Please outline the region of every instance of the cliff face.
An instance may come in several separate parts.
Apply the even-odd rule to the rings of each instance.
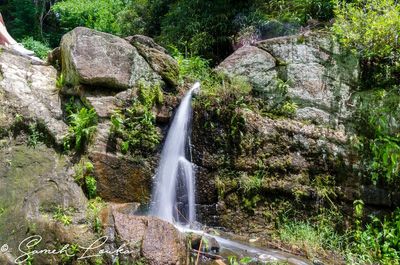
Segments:
[[[350,140],[356,135],[352,128],[360,121],[355,119],[357,97],[352,96],[357,90],[359,71],[357,58],[345,52],[326,34],[310,33],[306,35],[291,36],[265,40],[239,49],[220,64],[216,69],[230,76],[240,76],[251,84],[257,99],[265,109],[255,108],[249,103],[242,106],[228,100],[218,104],[213,104],[201,99],[195,106],[193,135],[194,163],[199,166],[197,175],[199,211],[203,222],[228,228],[238,233],[258,235],[270,233],[283,212],[295,214],[298,219],[306,219],[321,213],[322,208],[340,210],[347,216],[351,216],[353,200],[362,199],[370,210],[384,209],[399,205],[398,194],[389,187],[377,187],[361,177],[360,158]],[[276,116],[277,110],[289,102],[293,107],[288,115]],[[221,106],[234,105],[230,111],[221,111]],[[234,142],[231,136],[240,130]],[[338,226],[345,226],[346,221],[342,220]]]

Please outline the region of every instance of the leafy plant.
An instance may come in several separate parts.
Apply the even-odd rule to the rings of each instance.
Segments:
[[[65,78],[63,74],[64,73],[61,73],[56,80],[56,87],[60,90],[64,87],[65,83]]]
[[[41,140],[43,140],[44,136],[43,135],[40,131],[37,123],[30,123],[29,126],[28,146],[32,147],[36,147]]]
[[[86,194],[89,199],[92,199],[96,197],[97,189],[97,183],[96,178],[92,176],[94,169],[94,167],[92,163],[83,159],[75,166],[75,174],[74,178],[77,183],[82,187]]]
[[[100,197],[96,197],[96,198],[89,201],[87,211],[87,219],[90,220],[93,231],[97,233],[100,233],[102,227],[101,224],[100,216],[99,216],[101,211],[105,206],[105,204]]]
[[[117,21],[119,11],[120,13],[124,8],[124,1],[118,0],[117,1],[111,0],[100,0],[96,1],[88,0],[66,0],[57,2],[51,9],[59,16],[61,26],[70,30],[78,26],[83,26],[110,33],[121,34],[120,24]]]
[[[58,221],[62,223],[63,225],[67,226],[71,224],[72,222],[72,217],[69,215],[71,211],[71,209],[64,209],[63,207],[59,206],[57,206],[53,215],[53,218]]]
[[[354,242],[350,245],[351,251],[347,256],[348,260],[352,262],[364,263],[374,263],[379,262],[379,264],[399,264],[400,258],[400,247],[399,243],[400,233],[400,209],[396,209],[390,216],[383,218],[383,220],[373,216],[370,218],[370,222],[366,224],[365,228],[362,230],[357,229],[354,238]],[[360,204],[356,204],[357,207]]]
[[[155,125],[155,116],[152,110],[155,105],[160,105],[163,101],[163,94],[159,85],[150,86],[140,82],[137,92],[137,99],[133,101],[132,105],[123,111],[116,111],[111,118],[111,131],[114,137],[123,139],[120,146],[122,152],[127,154],[127,152],[147,154],[153,152],[160,141],[161,136]]]
[[[97,128],[97,114],[93,108],[89,109],[83,106],[80,110],[75,113],[70,114],[68,117],[69,127],[69,131],[68,135],[64,138],[64,148],[67,150],[71,149],[72,144],[77,151],[82,151],[86,146],[92,139]]]
[[[333,26],[333,32],[335,33],[342,45],[353,51],[362,57],[362,80],[364,88],[370,88],[373,86],[389,86],[398,84],[400,70],[399,55],[398,51],[400,47],[398,40],[398,29],[400,26],[400,7],[396,0],[362,0],[346,1],[336,0],[335,15],[335,22]]]

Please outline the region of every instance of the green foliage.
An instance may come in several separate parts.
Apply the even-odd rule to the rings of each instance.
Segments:
[[[77,183],[82,187],[86,194],[89,199],[92,199],[96,197],[97,189],[97,182],[95,178],[96,177],[93,177],[94,168],[93,164],[85,159],[82,159],[75,167],[75,174],[74,178]]]
[[[354,238],[354,242],[350,245],[351,251],[347,256],[348,261],[354,264],[370,264],[378,262],[381,264],[391,264],[398,265],[400,260],[400,209],[396,209],[391,215],[381,219],[372,216],[370,221],[363,230],[357,229]]]
[[[173,51],[173,56],[178,63],[179,71],[179,78],[182,83],[186,79],[193,81],[205,80],[210,78],[210,72],[209,61],[201,57],[197,56],[185,57],[176,47],[172,47]]]
[[[77,112],[69,114],[67,121],[68,121],[69,125],[69,131],[68,135],[64,139],[64,148],[67,150],[71,149],[72,145],[78,151],[82,151],[86,146],[92,139],[97,128],[97,114],[93,108],[89,109],[85,107],[81,107]]]
[[[255,3],[254,8],[257,8],[257,12],[262,14],[267,19],[275,19],[283,22],[296,23],[301,25],[305,24],[308,20],[313,19],[323,21],[327,21],[334,17],[333,10],[334,6],[332,0],[274,0],[268,1],[256,0]]]
[[[56,3],[51,9],[59,16],[61,25],[68,30],[70,30],[78,26],[83,26],[95,29],[100,31],[117,34],[117,35],[121,33],[120,25],[117,22],[118,13],[122,11],[124,7],[124,2],[121,0],[95,0],[97,1],[89,0],[65,0]]]
[[[57,206],[53,215],[53,219],[54,219],[60,222],[64,225],[67,226],[71,224],[72,222],[72,216],[70,215],[72,211],[72,209],[64,209],[63,207],[59,206]]]
[[[61,73],[56,80],[56,85],[57,89],[61,90],[64,87],[65,83],[65,78],[63,74]]]
[[[48,53],[50,50],[50,48],[48,44],[40,41],[34,40],[33,37],[26,37],[22,39],[22,43],[24,47],[35,52],[36,55],[40,58],[46,60],[47,58]]]
[[[280,224],[278,230],[278,236],[282,241],[291,245],[294,245],[306,251],[308,257],[314,257],[320,253],[325,253],[327,250],[341,253],[343,249],[343,244],[345,243],[345,239],[336,232],[330,220],[330,216],[324,216],[320,215],[317,222],[315,223],[293,219],[284,218]]]
[[[99,233],[101,232],[102,224],[101,226],[100,214],[101,210],[105,207],[105,204],[100,197],[96,197],[96,198],[89,201],[88,205],[87,214],[87,218],[90,222],[92,228],[94,232]]]
[[[5,20],[7,17],[7,13],[9,13],[9,16],[13,18],[8,25],[9,30],[11,35],[18,39],[22,39],[24,36],[33,34],[32,32],[38,31],[38,24],[36,21],[37,9],[33,1],[27,0],[9,0],[9,9],[5,10],[6,14]]]
[[[28,146],[32,147],[36,147],[37,146],[39,142],[44,140],[44,136],[42,132],[41,134],[39,127],[37,123],[30,123],[29,126]]]
[[[261,110],[264,115],[271,116],[272,118],[279,117],[293,117],[296,112],[298,107],[296,103],[292,102],[288,95],[288,90],[290,86],[288,81],[285,81],[279,78],[275,78],[275,88],[271,92],[263,93],[258,93],[263,100],[263,101],[260,107]]]
[[[358,128],[361,136],[355,139],[354,143],[364,160],[364,166],[366,173],[375,184],[379,182],[392,184],[399,183],[400,163],[400,139],[396,127],[396,121],[400,120],[400,112],[397,110],[400,103],[400,97],[397,90],[386,91],[381,89],[369,92],[365,92],[360,95],[358,100],[357,107],[356,117],[360,124]]]
[[[159,85],[150,86],[144,83],[140,83],[137,90],[137,99],[133,101],[132,105],[123,111],[118,111],[113,114],[111,118],[112,125],[111,128],[111,132],[114,136],[114,137],[122,139],[120,147],[122,152],[126,154],[129,150],[132,153],[141,154],[145,155],[146,154],[152,153],[160,142],[161,136],[155,125],[155,116],[152,110],[155,105],[160,105],[163,101],[163,94]]]
[[[333,31],[344,46],[352,50],[361,56],[363,60],[361,66],[363,69],[362,78],[361,78],[364,88],[371,88],[372,86],[387,87],[398,84],[400,69],[399,53],[398,30],[400,26],[400,7],[395,0],[356,0],[349,3],[345,1],[337,0],[335,11],[336,16]]]
[[[367,57],[384,57],[392,55],[399,48],[397,39],[398,37],[398,29],[400,26],[400,7],[395,0],[356,0],[349,3],[345,1],[337,1],[335,12],[336,16],[333,28],[334,32],[339,36],[339,39],[343,45],[350,48]]]
[[[192,54],[201,55],[207,58],[211,58],[216,55],[221,58],[226,56],[230,49],[230,37],[234,34],[236,29],[232,21],[241,8],[244,8],[249,5],[246,1],[220,0],[190,1],[192,0],[181,0],[173,2],[168,11],[162,19],[160,39],[166,44],[173,44],[181,50],[187,50]]]

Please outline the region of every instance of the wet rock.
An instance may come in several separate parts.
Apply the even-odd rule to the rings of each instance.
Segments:
[[[155,72],[159,74],[168,85],[175,87],[178,85],[179,77],[179,70],[177,62],[172,58],[164,48],[154,42],[154,40],[146,36],[140,35],[136,35],[128,38],[128,39],[131,44],[137,48],[141,56],[143,56]]]
[[[124,156],[117,154],[110,153],[92,152],[89,157],[93,162],[95,169],[94,174],[97,180],[97,191],[99,196],[108,201],[117,202],[148,202],[151,195],[151,188],[153,171],[154,165],[148,164],[147,161],[136,161],[128,156]]]
[[[184,237],[172,224],[153,217],[141,216],[135,216],[122,213],[114,207],[111,212],[113,217],[115,230],[119,244],[126,244],[137,256],[133,258],[144,258],[148,264],[152,264],[156,265],[161,264],[179,265],[186,264],[186,249]]]
[[[97,87],[123,90],[134,86],[141,80],[153,83],[161,83],[161,77],[156,73],[139,53],[136,48],[131,45],[124,39],[105,33],[100,32],[86,28],[78,27],[63,36],[61,42],[62,66],[62,70],[66,83],[72,85],[84,84]]]
[[[21,56],[14,55],[5,48],[0,55],[0,67],[1,71],[0,86],[0,127],[6,129],[12,126],[15,121],[15,117],[19,115],[27,120],[34,121],[44,124],[48,132],[57,144],[62,144],[62,140],[67,131],[67,126],[62,119],[63,115],[61,107],[61,101],[58,95],[56,85],[57,72],[52,66],[38,65],[33,65],[30,60]]]
[[[220,249],[220,246],[216,239],[212,237],[199,235],[200,234],[191,234],[191,239],[190,237],[191,242],[191,246],[193,250],[199,250],[203,252],[211,252],[218,253]],[[200,247],[200,243],[201,245],[201,250]]]

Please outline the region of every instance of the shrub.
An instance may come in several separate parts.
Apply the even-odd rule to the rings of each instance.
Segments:
[[[282,22],[286,22],[295,23],[302,25],[306,23],[310,19],[314,19],[323,21],[327,21],[334,17],[333,10],[334,6],[332,0],[274,0],[268,1],[256,0],[254,7],[258,12],[263,14],[267,19],[276,19]]]
[[[34,51],[37,56],[42,59],[47,59],[48,53],[50,50],[51,49],[47,43],[44,43],[33,39],[33,37],[27,37],[22,40],[22,42],[23,46],[28,49]]]
[[[387,265],[391,264],[398,265],[400,260],[400,209],[398,208],[390,215],[380,219],[375,216],[371,216],[369,221],[363,229],[360,224],[357,226],[353,236],[354,241],[350,244],[346,256],[349,263],[356,264],[373,264],[378,263]],[[355,204],[358,208],[358,216],[362,211],[362,204]]]
[[[399,48],[399,44],[397,40],[398,36],[398,29],[400,26],[400,7],[395,0],[355,0],[349,3],[345,1],[337,0],[335,11],[336,16],[333,30],[338,36],[342,44],[369,58],[374,57],[384,57],[389,56]]]
[[[361,136],[355,140],[355,144],[364,162],[364,168],[367,174],[375,185],[377,182],[394,184],[400,182],[399,174],[400,172],[400,138],[398,133],[397,122],[400,118],[400,114],[398,107],[400,100],[397,90],[388,91],[382,89],[378,90],[360,93],[357,103],[357,109],[355,117],[359,122],[358,130]]]
[[[58,15],[61,26],[69,30],[71,30],[78,26],[83,26],[110,33],[117,34],[117,35],[121,34],[120,24],[116,22],[118,13],[122,11],[124,7],[124,2],[121,0],[99,0],[95,1],[91,0],[64,0],[53,5],[52,10]]]
[[[361,80],[364,88],[370,88],[374,86],[387,87],[398,84],[400,73],[400,63],[398,59],[400,45],[398,41],[398,30],[400,27],[400,7],[395,0],[355,0],[351,2],[337,0],[335,11],[336,18],[333,27],[333,31],[344,46],[354,51],[362,57],[362,61],[361,66],[363,71]]]

